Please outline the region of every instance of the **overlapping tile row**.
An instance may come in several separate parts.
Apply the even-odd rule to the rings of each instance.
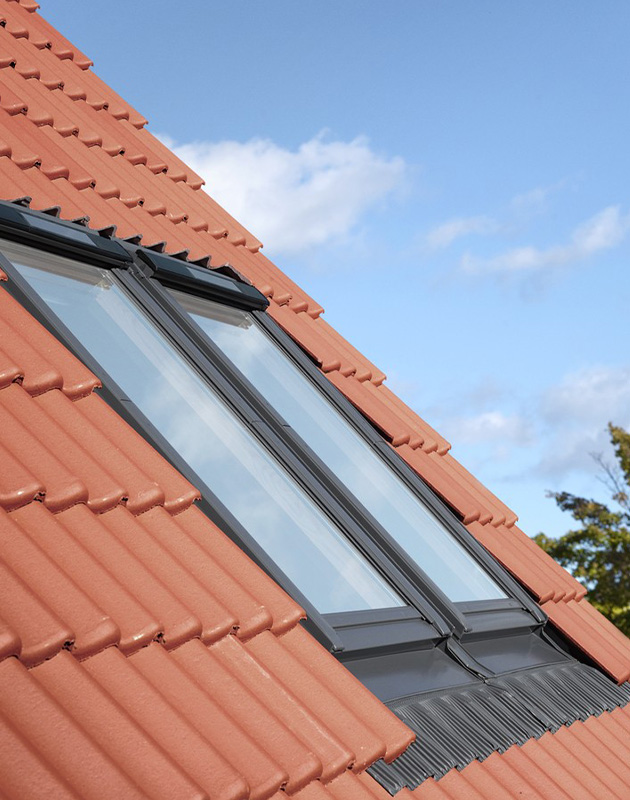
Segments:
[[[290,795],[314,781],[329,782],[350,769],[361,772],[369,761],[389,750],[392,757],[408,744],[408,735],[393,734],[385,712],[365,713],[354,689],[344,698],[322,678],[305,669],[296,659],[277,676],[273,659],[292,658],[284,640],[300,633],[298,629],[280,638],[268,633],[269,641],[254,649],[258,636],[246,644],[229,635],[209,646],[195,638],[170,651],[155,641],[128,657],[112,646],[80,662],[65,650],[30,670],[14,657],[0,662],[0,740],[2,751],[15,754],[4,767],[0,784],[4,797],[42,796],[187,798],[206,797],[239,800],[272,797],[282,786]],[[328,714],[323,698],[333,701],[338,713]],[[29,784],[40,786],[39,792],[25,792]],[[386,731],[381,730],[381,715],[386,721]],[[67,793],[55,794],[62,785]]]

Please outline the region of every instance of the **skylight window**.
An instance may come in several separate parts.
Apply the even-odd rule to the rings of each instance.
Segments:
[[[14,256],[13,265],[161,433],[204,480],[221,501],[322,613],[363,610],[401,606],[404,602],[318,506],[252,434],[250,430],[192,368],[159,328],[134,304],[107,270],[73,264],[55,256],[30,256],[20,250]]]
[[[114,262],[111,248],[80,253],[72,249],[73,259],[57,254],[58,236],[50,240],[53,252],[24,245],[22,224],[13,242],[0,242],[2,265],[12,278],[5,287],[29,307],[103,380],[103,397],[202,491],[202,509],[307,609],[309,628],[368,685],[381,670],[394,696],[402,667],[387,660],[402,652],[419,652],[448,638],[452,653],[467,639],[536,629],[545,618],[528,597],[471,536],[452,513],[265,313],[268,302],[255,288],[239,280],[139,248],[117,246],[124,254]],[[35,244],[44,249],[47,243],[36,237]]]
[[[187,293],[173,291],[174,296],[215,344],[234,364],[364,507],[451,601],[456,602],[506,598],[505,594],[438,519],[391,470],[369,445],[255,322],[252,313],[227,308],[209,300],[197,298]]]

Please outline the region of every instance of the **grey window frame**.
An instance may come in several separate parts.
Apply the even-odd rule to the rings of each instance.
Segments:
[[[324,506],[352,542],[371,561],[408,603],[404,608],[322,615],[302,594],[298,587],[288,578],[136,406],[40,298],[0,252],[0,265],[11,277],[7,290],[104,381],[98,393],[202,492],[201,509],[239,546],[305,608],[308,616],[306,627],[330,650],[346,661],[417,649],[440,646],[475,675],[483,675],[488,671],[466,651],[466,643],[513,635],[541,634],[547,616],[525,591],[468,532],[456,514],[421,479],[389,445],[378,430],[329,382],[310,358],[264,311],[268,301],[254,289],[229,277],[132,244],[106,239],[85,228],[83,232],[90,246],[77,240],[75,225],[48,218],[47,222],[59,226],[59,236],[27,223],[33,214],[3,203],[0,207],[0,234],[34,248],[53,252],[111,270],[127,293],[144,310],[200,374],[245,420],[254,436],[273,452],[318,504]],[[259,325],[299,370],[312,382],[407,486],[411,488],[509,597],[499,600],[452,603],[363,508],[353,501],[339,481],[228,360],[166,290],[164,286],[198,294],[250,311]]]

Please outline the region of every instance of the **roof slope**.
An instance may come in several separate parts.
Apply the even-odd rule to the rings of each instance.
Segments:
[[[99,382],[4,292],[0,290],[0,528],[3,578],[0,582],[0,732],[3,751],[16,754],[2,774],[2,796],[100,797],[107,786],[107,795],[163,797],[165,785],[171,797],[272,797],[283,787],[301,799],[389,797],[374,780],[360,772],[384,755],[393,759],[412,739],[408,729],[297,625],[303,612],[192,505],[197,492],[93,393]],[[91,227],[214,266],[230,262],[271,299],[270,313],[419,474],[459,514],[473,534],[539,599],[555,626],[620,683],[630,677],[630,642],[584,600],[584,589],[516,527],[516,516],[455,461],[447,442],[386,388],[383,374],[324,322],[320,307],[261,254],[260,243],[203,192],[200,179],[146,130],[144,118],[97,78],[88,59],[42,19],[34,2],[0,0],[0,199],[19,200]],[[433,781],[399,797],[627,797],[629,708],[577,723]]]

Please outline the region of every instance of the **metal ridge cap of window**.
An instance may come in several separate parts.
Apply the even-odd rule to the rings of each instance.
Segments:
[[[243,309],[264,311],[269,305],[268,299],[252,285],[223,274],[211,269],[197,266],[166,255],[137,247],[136,254],[151,270],[149,277],[156,276],[165,286],[181,287],[193,292],[197,295],[236,306]]]
[[[0,235],[17,242],[33,247],[52,251],[62,255],[95,262],[104,267],[120,266],[133,260],[131,254],[121,241],[102,236],[97,232],[77,223],[69,222],[4,201],[0,201]]]

